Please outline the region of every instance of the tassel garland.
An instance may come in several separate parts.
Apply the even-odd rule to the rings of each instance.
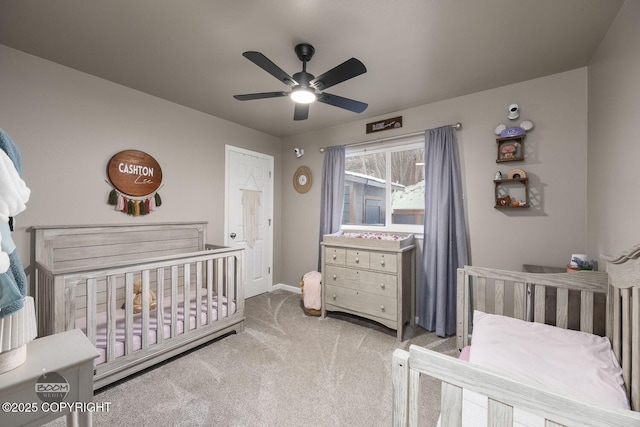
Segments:
[[[109,193],[108,200],[108,204],[114,206],[115,210],[134,216],[143,216],[148,214],[155,210],[157,206],[161,205],[162,201],[158,193],[138,199],[131,199],[122,195],[118,190],[114,189]]]
[[[118,198],[118,194],[116,190],[114,188],[110,193],[109,195],[108,202],[109,205],[117,205]]]

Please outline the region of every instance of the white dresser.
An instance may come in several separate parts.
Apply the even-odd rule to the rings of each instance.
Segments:
[[[324,236],[322,246],[322,293],[323,297],[322,316],[325,317],[327,311],[340,311],[360,316],[377,322],[389,328],[397,330],[397,338],[401,341],[403,337],[404,325],[408,322],[413,326],[412,305],[412,297],[415,284],[415,248],[413,234],[402,235],[394,234],[399,240],[386,240],[363,237],[348,237],[352,235],[372,236],[365,233],[341,233]]]

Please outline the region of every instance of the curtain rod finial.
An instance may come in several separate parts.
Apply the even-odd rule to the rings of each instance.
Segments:
[[[319,151],[322,153],[326,152],[325,151],[325,148],[324,147],[320,147]]]

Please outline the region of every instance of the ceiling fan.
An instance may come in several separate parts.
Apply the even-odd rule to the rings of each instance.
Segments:
[[[295,101],[294,120],[304,120],[308,118],[309,104],[316,101],[359,113],[363,112],[368,106],[368,104],[358,101],[323,92],[323,90],[357,76],[367,71],[363,63],[355,58],[350,59],[317,77],[306,71],[306,64],[313,57],[315,50],[311,44],[302,43],[295,46],[295,51],[302,64],[302,71],[290,76],[260,52],[252,51],[243,52],[243,56],[251,61],[285,84],[291,86],[291,91],[268,92],[238,95],[234,95],[234,98],[241,101],[289,96]]]

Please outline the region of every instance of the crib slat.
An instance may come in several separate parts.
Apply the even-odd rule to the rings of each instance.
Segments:
[[[443,427],[453,426],[457,427],[462,425],[462,395],[463,391],[462,388],[442,381],[441,390],[441,421]]]
[[[196,320],[195,326],[198,330],[202,325],[202,318],[201,314],[202,308],[202,262],[196,262],[196,310],[195,312]]]
[[[156,268],[156,286],[157,308],[157,338],[156,343],[161,344],[164,340],[164,279],[164,268]]]
[[[214,280],[213,271],[213,260],[209,259],[206,263],[207,272],[206,276],[207,308],[207,323],[211,323],[213,320],[213,310],[212,306],[213,302],[213,278]]]
[[[557,291],[556,321],[556,326],[561,328],[568,329],[568,301],[569,293],[568,289],[558,288]]]
[[[76,304],[76,286],[67,288],[60,286],[60,288],[64,294],[63,300],[65,301],[63,308],[65,315],[64,317],[66,321],[63,330],[70,330],[75,328]]]
[[[632,337],[632,346],[631,350],[632,354],[631,360],[631,406],[633,410],[638,411],[640,408],[640,288],[634,287],[632,290],[632,325],[631,329]]]
[[[476,280],[476,288],[477,292],[476,299],[476,307],[479,311],[486,312],[486,277],[478,277],[474,280]]]
[[[545,316],[546,312],[545,307],[546,287],[542,285],[535,285],[534,312],[534,321],[538,323],[545,323]]]
[[[488,405],[487,409],[488,413],[488,421],[487,425],[490,427],[509,427],[513,426],[513,407],[510,406],[498,401],[488,398]]]
[[[521,320],[525,320],[526,312],[526,287],[525,283],[521,282],[514,282],[514,317]]]
[[[610,291],[613,294],[610,296],[611,300],[610,305],[613,305],[612,309],[613,311],[613,321],[608,323],[612,324],[612,334],[613,348],[616,358],[620,361],[622,357],[622,353],[621,330],[621,294],[620,289],[611,286]]]
[[[149,293],[149,270],[142,270],[142,313],[141,336],[141,346],[143,350],[148,348],[149,344],[148,334],[149,332],[149,302],[150,298]]]
[[[217,261],[217,267],[216,265],[217,272],[216,289],[216,293],[217,297],[216,304],[217,315],[216,319],[218,320],[222,319],[222,299],[224,295],[224,291],[223,287],[224,283],[224,259],[220,257]]]
[[[171,338],[175,338],[177,333],[177,323],[178,301],[178,275],[179,273],[177,264],[171,267]]]
[[[505,292],[505,280],[495,280],[495,314],[502,315],[504,314]]]
[[[86,318],[87,336],[91,342],[95,346],[96,344],[96,337],[97,333],[96,330],[97,326],[96,315],[96,298],[97,292],[95,279],[87,279],[86,284],[86,301],[87,307],[86,314]]]
[[[621,289],[622,305],[622,359],[623,377],[628,397],[630,396],[631,362],[631,347],[630,343],[631,337],[629,333],[630,325],[630,290],[628,289]]]
[[[409,426],[418,426],[418,417],[419,411],[418,409],[420,401],[420,371],[410,370],[409,375],[409,395],[408,399],[409,415]]]
[[[107,341],[106,358],[107,362],[112,361],[115,357],[116,336],[117,332],[116,327],[116,295],[117,277],[113,275],[107,276],[107,308],[106,306],[107,314]]]
[[[581,291],[580,316],[580,330],[584,332],[593,333],[593,318],[594,296],[593,292]]]
[[[226,318],[231,314],[231,303],[236,299],[235,292],[234,284],[236,277],[236,257],[225,257],[227,264],[227,273],[225,279],[225,283],[227,302],[227,309]],[[222,310],[222,302],[220,302],[221,308]]]
[[[184,315],[183,326],[183,333],[187,333],[191,329],[190,326],[191,306],[190,299],[191,283],[190,268],[190,264],[184,264],[183,269],[183,276],[184,284],[183,288],[184,296],[184,302],[183,311]]]
[[[131,354],[133,351],[133,300],[134,296],[133,291],[133,285],[134,279],[132,273],[126,273],[125,276],[125,342],[125,355]]]

